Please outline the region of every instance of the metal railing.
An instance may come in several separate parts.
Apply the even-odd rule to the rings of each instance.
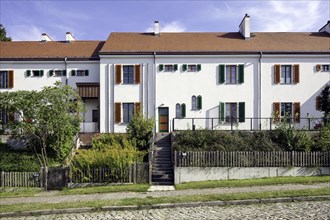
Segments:
[[[246,131],[265,130],[272,130],[279,126],[284,121],[291,125],[296,127],[302,130],[310,130],[308,131],[316,130],[323,126],[324,122],[326,121],[330,124],[330,118],[298,118],[278,118],[266,117],[258,118],[254,117],[238,118],[223,118],[212,117],[208,118],[172,118],[172,131],[189,130],[207,129],[210,130],[231,130],[229,131],[238,130]]]

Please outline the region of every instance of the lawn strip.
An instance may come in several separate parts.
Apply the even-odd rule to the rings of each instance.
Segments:
[[[261,186],[271,185],[292,184],[306,184],[306,185],[315,183],[319,183],[330,182],[330,176],[311,176],[307,177],[282,177],[266,178],[258,179],[236,180],[229,180],[209,181],[193,182],[178,184],[175,186],[176,190],[197,189],[213,188],[226,187],[238,187]]]
[[[20,197],[30,197],[35,195],[41,192],[43,192],[43,189],[41,188],[34,188],[30,187],[32,188],[1,188],[0,191],[0,198]]]
[[[136,205],[134,206],[151,205],[169,203],[175,204],[176,203],[198,202],[221,201],[237,200],[256,199],[273,198],[292,197],[313,196],[330,195],[330,188],[329,187],[325,188],[315,189],[293,190],[276,191],[260,192],[236,193],[224,194],[202,195],[179,196],[173,197],[157,197],[135,198],[130,198],[119,200],[102,200],[90,201],[76,202],[54,203],[33,203],[6,205],[1,205],[0,212],[17,212],[37,210],[54,209],[79,208],[87,207],[91,207],[97,210],[104,206],[121,206]]]
[[[99,186],[92,187],[74,188],[66,188],[61,191],[60,191],[59,195],[69,195],[86,194],[105,193],[124,192],[147,192],[147,191],[150,186],[147,184],[128,184],[126,185],[119,185]]]

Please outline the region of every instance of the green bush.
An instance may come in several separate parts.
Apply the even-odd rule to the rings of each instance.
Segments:
[[[72,163],[75,168],[82,169],[96,168],[103,167],[114,168],[118,168],[122,169],[127,167],[135,162],[141,161],[145,152],[138,151],[138,149],[129,141],[125,135],[109,134],[103,134],[93,139],[93,147],[87,150],[83,149],[78,150],[75,155]]]
[[[328,127],[322,127],[319,132],[318,135],[315,136],[315,139],[312,150],[323,151],[330,151],[330,125],[326,126]]]

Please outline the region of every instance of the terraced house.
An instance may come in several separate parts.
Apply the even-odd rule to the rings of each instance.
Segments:
[[[160,33],[159,23],[155,22],[154,33],[111,33],[106,41],[77,41],[68,31],[65,41],[54,41],[46,34],[42,34],[42,40],[37,42],[0,42],[0,91],[37,90],[58,80],[77,89],[87,106],[87,111],[84,115],[84,121],[81,125],[81,132],[124,132],[134,110],[139,108],[146,117],[155,118],[156,132],[168,132],[175,130],[204,128],[209,129],[235,129],[248,130],[271,129],[281,117],[289,117],[292,123],[302,126],[316,126],[322,114],[318,105],[318,97],[321,91],[330,81],[330,21],[317,32],[302,33],[298,32],[250,32],[250,17],[245,15],[237,32],[195,33]],[[4,123],[9,120],[5,111],[1,111],[0,120]]]

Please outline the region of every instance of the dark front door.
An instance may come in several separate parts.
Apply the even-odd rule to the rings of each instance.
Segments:
[[[158,111],[159,113],[159,132],[168,132],[169,130],[169,118],[168,116],[169,112],[169,108],[167,107],[159,107]]]

